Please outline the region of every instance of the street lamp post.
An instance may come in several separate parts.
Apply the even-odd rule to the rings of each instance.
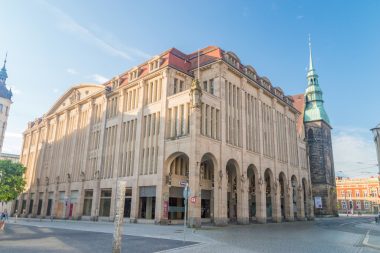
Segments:
[[[378,125],[370,130],[372,131],[374,138],[374,143],[375,141],[377,156],[378,164],[379,174],[380,172],[380,124],[378,124]]]

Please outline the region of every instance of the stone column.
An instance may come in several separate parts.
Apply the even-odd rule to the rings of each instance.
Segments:
[[[256,196],[256,219],[258,223],[265,223],[267,222],[266,209],[266,185],[262,178],[260,177],[258,180],[258,184]]]
[[[46,178],[45,180],[46,184],[44,188],[45,188],[44,191],[44,197],[42,205],[41,216],[41,218],[45,218],[47,213],[47,209],[49,196],[47,195],[49,195],[48,186],[48,179]]]
[[[285,198],[286,199],[285,204],[286,202],[286,220],[289,221],[294,221],[294,217],[293,202],[293,194],[292,192],[293,190],[291,186],[291,182],[287,182],[287,185],[284,187],[287,187]]]
[[[100,177],[99,172],[98,170],[95,174],[95,185],[96,183],[93,193],[93,197],[91,213],[91,220],[96,221],[98,221],[99,214],[99,210],[100,194],[101,194],[100,189]]]
[[[274,182],[272,188],[272,215],[273,221],[279,223],[282,221],[281,210],[280,188],[279,183],[277,179],[274,179]]]
[[[296,217],[300,220],[305,220],[305,216],[304,201],[303,190],[301,184],[302,186],[302,182],[301,181],[297,189],[298,193],[298,197],[297,204],[299,212],[298,213],[298,217]]]
[[[80,219],[82,219],[81,218],[83,214],[84,196],[84,188],[85,174],[82,172],[81,171],[80,178],[81,182],[81,186],[78,194],[77,205],[75,216],[75,218]]]
[[[130,221],[132,223],[136,223],[138,218],[139,212],[139,188],[136,181],[132,187],[132,195],[131,204]]]
[[[240,224],[249,224],[249,218],[248,193],[248,184],[249,180],[247,180],[246,172],[245,174],[244,172],[240,178],[240,193],[241,197],[239,198],[238,196],[237,215],[237,222]]]
[[[221,141],[219,158],[217,166],[215,164],[214,173],[214,194],[213,192],[214,200],[214,224],[218,226],[223,226],[227,225],[228,221],[226,214],[227,214],[227,205],[226,201],[227,195],[227,187],[225,169],[225,164],[223,160],[225,150],[221,147],[225,147],[226,143],[226,122],[229,118],[226,118],[226,94],[224,82],[224,68],[221,63],[219,66],[219,77],[215,79],[216,87],[220,87],[221,107],[220,112],[220,116],[219,129],[216,130],[220,132],[219,136]]]
[[[201,189],[199,184],[200,182],[200,178],[199,180],[200,175],[199,170],[200,172],[200,161],[195,161],[194,156],[189,158],[189,185],[191,193],[191,194],[188,200],[188,223],[190,227],[201,227]],[[190,200],[191,197],[195,197],[195,203],[192,203]]]

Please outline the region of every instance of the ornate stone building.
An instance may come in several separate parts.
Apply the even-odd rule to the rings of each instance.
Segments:
[[[0,154],[2,151],[4,137],[7,125],[7,123],[10,107],[12,103],[12,99],[11,101],[13,95],[11,90],[6,87],[6,80],[8,77],[6,67],[6,58],[5,58],[3,66],[1,70],[0,71]]]
[[[337,200],[335,176],[331,136],[331,127],[329,118],[324,108],[323,103],[322,91],[319,85],[318,76],[314,68],[312,57],[311,45],[309,42],[310,52],[309,69],[307,75],[308,85],[304,95],[302,94],[294,96],[295,106],[303,115],[299,119],[298,126],[298,130],[304,132],[306,137],[311,178],[312,190],[312,195],[316,198],[320,198],[322,202],[321,208],[314,208],[315,215],[325,216],[328,215],[337,215]]]
[[[223,226],[229,222],[248,223],[254,220],[263,224],[269,219],[276,222],[298,219],[314,218],[310,176],[303,132],[297,132],[296,124],[300,114],[293,105],[292,98],[283,94],[281,88],[273,87],[269,79],[258,75],[253,67],[242,64],[234,53],[212,46],[187,55],[173,48],[130,70],[117,76],[103,85],[83,84],[75,86],[68,90],[43,117],[30,123],[24,134],[21,162],[27,166],[27,188],[15,203],[13,210],[31,216],[82,219],[114,219],[117,183],[122,180],[127,181],[124,216],[132,222],[154,222],[162,224],[181,222],[184,216],[183,186],[188,182],[191,190],[188,214],[190,226],[200,226],[203,221]]]

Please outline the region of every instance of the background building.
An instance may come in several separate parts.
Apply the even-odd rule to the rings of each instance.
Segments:
[[[180,222],[184,215],[182,188],[187,181],[191,190],[189,205],[189,220],[192,227],[211,221],[218,225],[223,225],[229,222],[248,223],[252,220],[260,222],[313,218],[311,184],[303,132],[297,133],[296,123],[300,113],[294,108],[291,97],[285,95],[281,89],[273,86],[268,78],[259,76],[253,67],[242,64],[236,54],[211,46],[189,55],[173,48],[118,76],[103,85],[83,84],[69,89],[44,116],[30,123],[25,131],[21,159],[26,168],[27,188],[16,202],[14,208],[24,215],[63,218],[102,219],[113,220],[115,212],[116,185],[119,180],[126,180],[128,185],[125,200],[125,217],[141,222],[154,221],[161,224]]]
[[[379,212],[380,198],[380,185],[378,177],[372,177],[368,178],[356,178],[352,179],[348,178],[337,178],[336,181],[339,213],[371,213],[376,214]]]
[[[8,77],[6,67],[6,58],[5,58],[3,66],[1,70],[0,71],[0,153],[2,150],[5,132],[6,131],[7,123],[10,107],[12,103],[12,91],[6,87],[6,80]]]
[[[0,160],[11,160],[13,162],[19,162],[19,158],[20,156],[15,154],[1,153],[0,154]]]

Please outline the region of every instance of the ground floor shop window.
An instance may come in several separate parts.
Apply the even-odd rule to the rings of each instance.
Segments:
[[[201,218],[210,218],[211,203],[210,199],[202,199],[201,202]]]
[[[112,193],[112,189],[103,189],[101,190],[100,203],[99,212],[99,216],[103,216],[105,217],[110,216],[111,197]]]
[[[52,212],[52,208],[53,204],[54,193],[53,192],[49,192],[48,202],[46,215],[49,216],[51,216]]]
[[[129,218],[130,216],[131,206],[132,192],[132,188],[126,188],[125,195],[124,212],[124,217]]]
[[[33,209],[34,199],[34,193],[33,193],[31,194],[30,195],[30,200],[29,205],[28,214],[31,214]]]
[[[39,192],[39,198],[38,202],[37,215],[41,215],[43,200],[44,195],[42,191],[40,194]]]
[[[370,206],[368,201],[365,201],[364,204],[365,209],[369,209],[369,205]]]
[[[145,187],[140,187],[139,209],[139,216],[140,218],[149,219],[154,219],[155,217],[156,191],[156,187],[154,186],[143,186]]]
[[[346,201],[342,201],[341,203],[342,205],[342,209],[347,209],[347,206]]]
[[[172,220],[177,220],[184,219],[185,206],[184,205],[184,198],[178,198],[170,197],[169,200],[169,216],[168,218]]]
[[[93,190],[85,190],[84,195],[83,213],[83,216],[91,216],[92,205],[93,195]]]

